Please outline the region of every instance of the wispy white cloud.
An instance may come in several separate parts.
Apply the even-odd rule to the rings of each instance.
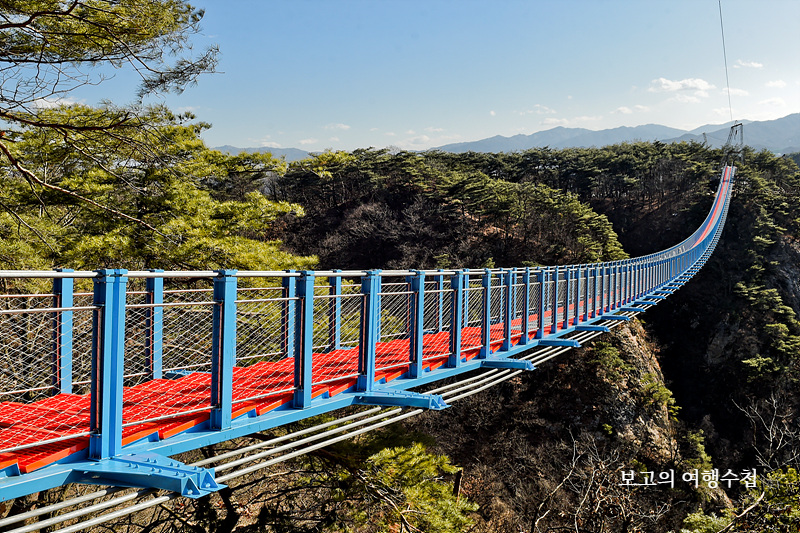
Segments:
[[[743,89],[731,88],[729,92],[730,92],[730,95],[735,96],[749,96],[749,92],[748,91]],[[726,88],[722,90],[723,94],[727,94],[728,93],[728,89]]]
[[[272,148],[281,148],[281,146],[278,142],[264,140],[259,142],[259,146],[261,147]]]
[[[763,68],[763,63],[752,61],[746,61],[739,59],[734,66],[734,68],[754,68],[758,69]]]
[[[545,118],[541,123],[542,125],[551,126],[565,126],[569,124],[569,119]]]
[[[496,112],[494,110],[490,110],[489,114],[494,117],[495,115],[496,117]]]
[[[433,133],[437,133],[445,131],[444,128],[428,127],[426,127],[425,130],[426,132]]]
[[[695,96],[700,97],[707,97],[709,89],[715,89],[714,85],[700,78],[689,78],[681,80],[670,80],[662,77],[652,81],[648,91],[651,92],[684,92],[693,91]]]
[[[635,110],[641,112],[646,112],[650,111],[650,107],[642,105],[638,105],[638,104],[634,106],[634,108]]]
[[[766,83],[766,87],[771,88],[785,88],[787,84],[785,81],[781,80],[774,80]]]
[[[627,114],[625,115],[633,114],[634,111],[630,108],[625,106],[621,106],[614,111],[614,113],[619,114]]]
[[[523,116],[528,115],[536,114],[537,115],[543,115],[556,114],[556,111],[549,107],[541,104],[535,104],[532,108],[527,110],[519,111],[519,115]]]
[[[63,106],[68,106],[76,104],[83,103],[83,100],[77,100],[70,98],[41,98],[33,101],[32,103],[33,107],[40,109],[50,109]]]
[[[335,124],[329,124],[325,126],[324,125],[324,129],[329,130],[335,130],[344,131],[348,130],[352,127],[350,126],[345,124],[339,123]]]
[[[306,138],[308,139],[303,139],[299,141],[299,144],[304,145],[308,145],[315,144],[319,142],[318,139],[314,138]]]
[[[330,137],[329,140],[331,142],[339,142],[340,140],[340,138],[336,137]]]
[[[783,98],[777,97],[772,97],[774,98],[769,98],[758,102],[759,106],[760,105],[775,107],[786,107],[786,102]]]

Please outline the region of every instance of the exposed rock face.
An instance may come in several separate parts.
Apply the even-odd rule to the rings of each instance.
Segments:
[[[536,370],[459,402],[445,412],[429,413],[409,423],[415,428],[435,435],[440,450],[464,468],[464,494],[480,505],[479,524],[485,531],[533,531],[577,523],[604,525],[606,530],[621,531],[631,530],[663,531],[680,528],[680,517],[698,495],[680,480],[682,470],[690,469],[682,455],[692,455],[697,450],[682,450],[674,415],[676,405],[664,383],[657,356],[641,325],[636,320],[596,339],[584,348],[567,352]],[[675,491],[666,486],[646,487],[622,486],[622,471],[676,472]],[[707,499],[725,495],[706,490]]]

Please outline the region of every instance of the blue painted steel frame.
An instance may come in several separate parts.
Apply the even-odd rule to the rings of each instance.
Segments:
[[[381,298],[381,271],[370,271],[361,279],[362,304],[358,382],[356,390],[328,398],[313,398],[311,376],[315,271],[307,271],[284,278],[283,347],[295,360],[295,394],[293,403],[260,416],[251,412],[232,420],[232,372],[236,354],[236,271],[220,271],[214,279],[211,414],[209,421],[164,441],[142,441],[121,447],[126,283],[126,270],[100,270],[94,281],[94,330],[91,395],[90,445],[87,453],[73,455],[65,464],[56,464],[25,475],[0,478],[0,501],[80,480],[79,469],[106,459],[134,453],[154,453],[166,456],[214,444],[370,400],[383,392],[402,391],[482,368],[516,363],[511,358],[538,345],[577,345],[565,336],[575,331],[605,329],[595,324],[602,319],[628,319],[616,313],[628,310],[642,311],[687,282],[707,260],[718,240],[727,214],[733,169],[726,166],[711,212],[695,233],[680,244],[662,252],[620,262],[580,266],[500,270],[500,290],[504,338],[499,349],[493,352],[488,345],[491,341],[492,271],[483,271],[482,345],[480,356],[468,361],[463,359],[461,335],[467,316],[469,271],[455,271],[451,276],[450,354],[446,366],[426,371],[422,364],[422,338],[425,321],[425,272],[414,271],[409,276],[409,372],[388,384],[376,385],[376,344],[380,338]],[[68,310],[54,311],[56,378],[61,392],[71,388],[65,370],[71,351]],[[444,273],[433,276],[436,299],[435,329],[444,330]],[[55,306],[71,307],[71,280],[67,278],[54,284]],[[522,299],[524,309],[518,318],[515,280],[521,274],[524,285]],[[511,320],[520,319],[523,338],[516,344],[511,343]],[[157,375],[158,340],[153,335],[150,346],[153,378]],[[160,305],[158,282],[148,283],[149,303]],[[159,328],[157,315],[153,311],[148,318],[152,332]],[[566,297],[559,297],[559,279],[563,272]],[[538,314],[536,333],[531,332],[531,314]],[[423,398],[406,393],[410,406]],[[341,294],[341,282],[331,284],[333,294]],[[544,327],[546,311],[551,313],[549,328]],[[538,298],[531,298],[531,290],[538,285]],[[342,327],[334,314],[334,329]],[[564,309],[559,322],[559,305]]]

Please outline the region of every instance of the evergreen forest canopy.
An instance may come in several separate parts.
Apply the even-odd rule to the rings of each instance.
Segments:
[[[628,143],[592,149],[535,149],[502,154],[425,152],[418,153],[371,149],[321,153],[291,164],[264,154],[226,155],[207,148],[199,136],[208,125],[160,106],[144,105],[147,95],[179,90],[215,68],[217,49],[193,53],[190,37],[198,31],[203,12],[179,0],[0,1],[0,250],[0,269],[100,268],[167,269],[448,268],[590,263],[644,254],[668,247],[690,234],[704,218],[715,189],[722,152],[697,143]],[[800,181],[797,158],[744,150],[726,230],[714,255],[692,284],[646,315],[649,333],[662,345],[662,361],[672,392],[650,375],[640,384],[649,406],[664,404],[677,422],[688,464],[726,468],[759,467],[783,484],[730,493],[736,502],[722,514],[703,494],[680,495],[696,506],[679,510],[687,531],[790,531],[799,524],[800,400],[795,387],[800,375],[800,292],[795,281],[800,277]],[[455,470],[449,461],[418,446],[423,437],[382,432],[299,461],[292,482],[281,483],[259,514],[259,525],[276,530],[390,530],[397,526],[435,531],[464,530],[470,522],[492,524],[487,511],[453,495],[443,480]],[[72,92],[85,84],[102,84],[101,67],[134,68],[142,78],[133,104],[92,107],[69,103]],[[604,369],[592,376],[615,388],[630,368],[609,345],[597,346],[587,364]],[[535,508],[548,515],[544,501],[511,503],[517,525],[539,523]],[[621,525],[618,501],[601,500],[600,529]],[[574,509],[562,507],[549,516],[579,521]],[[303,515],[280,502],[308,502]],[[515,487],[516,493],[539,482],[530,477]],[[477,486],[467,496],[480,495],[487,488]],[[606,439],[618,438],[609,424]],[[571,431],[561,412],[557,422]],[[543,486],[564,486],[550,478]]]

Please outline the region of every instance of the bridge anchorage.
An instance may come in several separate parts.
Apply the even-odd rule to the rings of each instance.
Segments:
[[[611,328],[665,299],[688,281],[705,263],[718,241],[726,219],[735,167],[725,164],[710,212],[699,228],[683,242],[661,252],[621,261],[550,267],[471,270],[347,271],[205,271],[183,272],[109,270],[0,271],[10,292],[0,295],[0,325],[5,370],[0,385],[0,501],[75,482],[172,491],[172,496],[200,497],[224,487],[238,472],[217,477],[209,459],[188,466],[168,457],[354,405],[376,406],[329,423],[294,434],[295,456],[428,409],[438,409],[543,362]],[[444,378],[461,377],[456,383],[423,392],[415,392]],[[286,436],[270,442],[279,449],[292,449]],[[464,375],[477,369],[490,369],[489,377]],[[232,470],[240,461],[218,466],[217,471]],[[1,519],[0,528],[25,517]],[[327,429],[351,421],[345,429]],[[273,464],[269,460],[244,471]]]

